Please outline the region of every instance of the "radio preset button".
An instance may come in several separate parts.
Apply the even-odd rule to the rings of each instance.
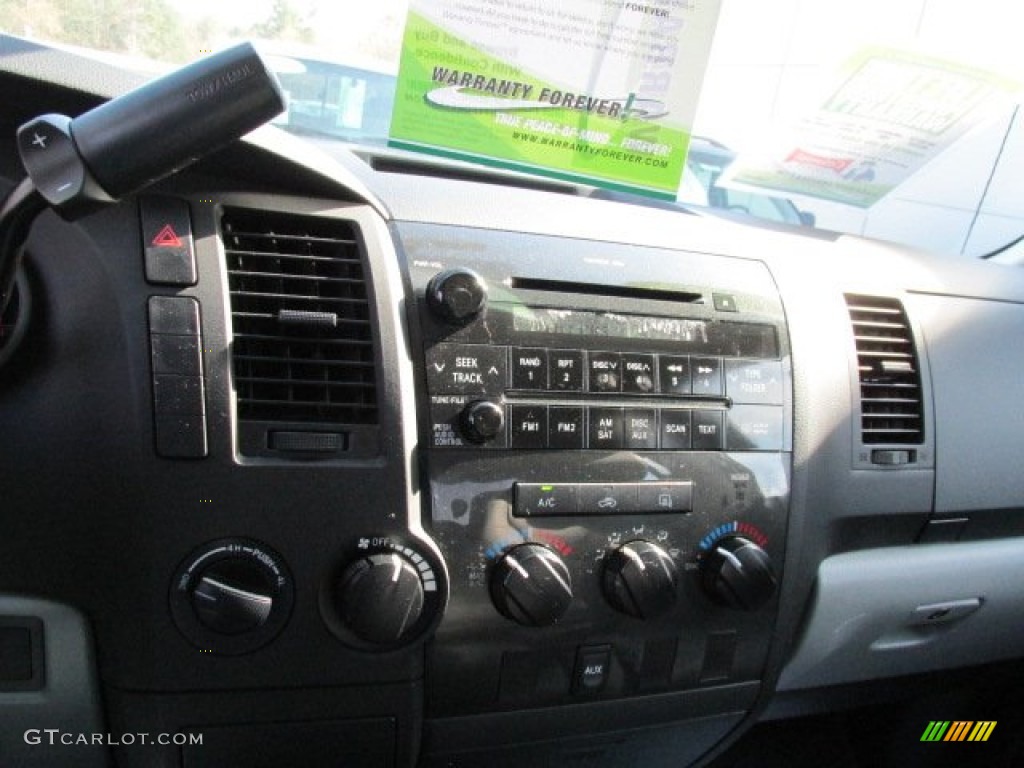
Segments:
[[[551,406],[548,410],[548,447],[554,449],[576,450],[584,448],[584,411],[583,407],[559,406]]]
[[[547,349],[529,348],[517,348],[512,348],[512,388],[543,390],[548,388],[548,353]]]
[[[711,410],[695,410],[692,417],[692,445],[694,450],[716,451],[724,449],[723,420],[723,412]]]
[[[690,450],[692,446],[691,439],[691,410],[675,410],[661,409],[660,414],[660,449],[665,450]]]
[[[583,378],[584,364],[582,351],[564,350],[550,350],[548,354],[549,362],[550,389],[561,391],[583,391]]]
[[[637,485],[629,483],[580,483],[578,487],[578,509],[580,514],[632,514],[638,511],[637,500]]]
[[[624,409],[624,426],[625,448],[639,450],[655,450],[658,446],[657,414],[655,409]]]
[[[624,354],[621,359],[622,373],[622,392],[646,394],[655,391],[655,366],[654,355],[648,354]]]
[[[472,345],[441,343],[427,349],[426,358],[428,389],[433,394],[477,394],[502,395],[508,384],[508,372],[507,347],[500,346]]]
[[[692,394],[696,395],[723,396],[722,373],[722,358],[706,358],[702,357],[691,359]]]
[[[546,406],[532,405],[516,405],[511,407],[510,430],[510,447],[514,449],[542,449],[547,446],[548,432],[548,412]]]
[[[688,357],[660,355],[659,360],[659,373],[660,385],[659,390],[662,394],[677,395],[691,394],[690,362]]]
[[[594,450],[607,449],[621,449],[624,443],[623,436],[623,408],[588,408],[588,418],[589,448]]]
[[[622,363],[619,353],[603,352],[592,352],[589,356],[589,387],[591,392],[619,392],[621,388],[622,373],[621,369]]]

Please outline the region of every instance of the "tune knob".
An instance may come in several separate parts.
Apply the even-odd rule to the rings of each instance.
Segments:
[[[461,430],[464,437],[472,443],[484,443],[493,439],[500,434],[504,426],[504,412],[502,407],[498,404],[488,400],[479,400],[468,403],[462,412],[460,422]]]
[[[537,627],[554,624],[564,615],[572,599],[572,588],[568,569],[560,556],[545,546],[535,543],[527,543],[512,548],[497,562],[491,575],[490,588],[493,603],[502,614],[522,625]]]
[[[758,609],[771,599],[777,589],[777,580],[769,555],[753,542],[738,536],[729,536],[714,543],[702,563],[702,584],[706,592],[716,601],[731,607],[751,611]]]
[[[654,543],[638,540],[625,544],[608,555],[603,572],[603,588],[606,599],[616,610],[634,617],[646,620],[654,618],[670,610],[676,599],[679,577],[676,565],[666,551]]]
[[[464,325],[483,310],[487,299],[487,286],[479,275],[471,270],[463,268],[456,268],[443,271],[435,275],[429,282],[426,288],[426,297],[428,305],[439,318],[448,323]]]
[[[337,583],[335,607],[342,622],[352,633],[365,642],[382,646],[390,646],[405,640],[422,615],[424,607],[424,590],[422,581],[415,565],[405,557],[395,552],[380,552],[360,558],[345,569]]]

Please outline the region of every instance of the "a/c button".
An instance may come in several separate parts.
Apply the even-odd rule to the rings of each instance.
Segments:
[[[514,487],[514,515],[518,517],[527,517],[573,515],[577,514],[577,485],[569,483],[516,483]]]

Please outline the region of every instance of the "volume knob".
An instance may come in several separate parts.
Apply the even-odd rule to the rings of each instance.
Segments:
[[[490,583],[491,596],[497,609],[505,616],[525,626],[539,627],[554,624],[564,615],[572,599],[572,590],[569,572],[562,558],[552,550],[540,544],[527,543],[515,547],[508,551],[495,566]]]
[[[474,443],[483,443],[493,439],[499,435],[504,425],[504,411],[500,405],[488,400],[478,400],[467,404],[461,415],[461,430],[465,438]]]
[[[460,268],[443,271],[435,275],[429,282],[426,288],[426,297],[428,305],[434,313],[445,322],[460,325],[467,323],[484,309],[487,298],[487,287],[482,278],[472,270]]]

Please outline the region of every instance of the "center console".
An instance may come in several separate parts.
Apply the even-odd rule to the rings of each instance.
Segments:
[[[766,661],[784,563],[791,455],[791,374],[786,324],[778,294],[765,265],[708,255],[516,234],[405,224],[398,229],[415,298],[414,359],[420,374],[420,442],[429,493],[424,518],[448,565],[451,600],[428,652],[427,707],[433,717],[515,710],[719,686],[759,679]]]

